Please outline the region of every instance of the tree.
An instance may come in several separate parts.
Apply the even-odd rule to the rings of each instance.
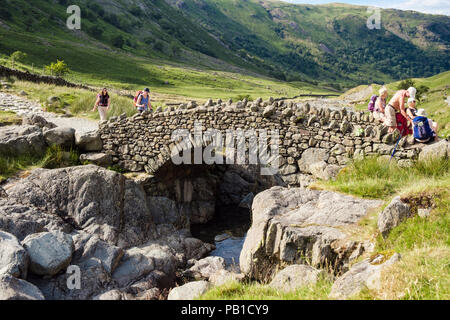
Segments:
[[[124,44],[125,44],[125,40],[124,39],[121,35],[117,35],[112,38],[112,42],[113,46],[114,46],[118,48],[123,48]]]
[[[164,43],[160,40],[156,40],[153,45],[153,48],[158,51],[162,52],[164,48]]]
[[[406,79],[402,81],[401,81],[397,87],[397,90],[406,90],[410,87],[415,87],[417,91],[416,93],[416,97],[415,98],[420,102],[424,94],[426,94],[430,89],[430,88],[424,85],[422,85],[416,86],[416,84],[414,80],[410,79]]]
[[[50,73],[51,75],[62,76],[63,76],[71,71],[70,70],[67,65],[63,60],[57,60],[57,62],[55,63],[51,63],[49,66],[45,66],[46,71]]]
[[[97,39],[100,39],[102,36],[104,31],[103,28],[100,27],[96,25],[93,25],[87,29],[87,33],[93,37]]]
[[[12,65],[13,69],[15,65],[15,62],[22,62],[25,58],[26,60],[27,54],[20,51],[15,51],[15,52],[11,54],[10,58],[11,60]]]
[[[176,57],[177,56],[181,53],[181,48],[176,44],[178,43],[172,42],[171,42],[169,47],[169,51],[172,57]]]

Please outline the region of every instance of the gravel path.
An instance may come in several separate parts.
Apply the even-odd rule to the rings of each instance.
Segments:
[[[44,117],[47,121],[51,122],[60,127],[71,127],[80,132],[86,132],[98,130],[98,121],[83,118],[73,117],[69,117],[49,112],[43,112],[41,104],[26,99],[22,97],[0,92],[0,110],[16,112],[15,113],[20,116],[29,116],[35,114]]]

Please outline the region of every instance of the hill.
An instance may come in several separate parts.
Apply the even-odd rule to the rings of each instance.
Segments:
[[[275,78],[284,81],[331,85],[338,89],[373,82],[384,83],[408,77],[423,77],[449,70],[450,20],[448,16],[428,15],[410,11],[382,10],[381,30],[369,30],[365,24],[369,15],[366,7],[335,4],[318,6],[298,5],[275,1],[237,0],[133,0],[95,1],[77,0],[69,3],[80,5],[82,12],[82,30],[73,32],[65,28],[67,0],[38,0],[31,2],[20,0],[5,0],[0,12],[0,53],[8,55],[17,50],[28,53],[25,63],[39,69],[58,58],[64,59],[74,72],[75,78],[94,84],[106,81],[117,86],[146,84],[159,87],[169,84],[177,85],[185,79],[190,83],[198,81],[192,74],[199,70],[208,73],[212,71],[225,71],[259,77]],[[161,64],[188,70],[175,69],[158,71]],[[213,81],[214,77],[201,80],[202,84]]]

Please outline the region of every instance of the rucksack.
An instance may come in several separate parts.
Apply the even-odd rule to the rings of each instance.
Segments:
[[[372,98],[371,96],[370,101],[368,105],[368,110],[371,112],[375,111],[375,105],[376,101],[378,98],[378,96],[376,95],[372,95]]]
[[[137,102],[139,98],[139,96],[143,94],[143,91],[138,91],[135,96],[133,100],[134,102],[134,106],[136,107]]]
[[[423,116],[418,116],[413,119],[413,134],[415,139],[418,140],[424,141],[428,140],[433,137],[433,132],[429,124],[428,118]]]

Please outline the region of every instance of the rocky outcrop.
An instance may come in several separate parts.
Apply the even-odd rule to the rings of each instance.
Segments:
[[[18,278],[27,279],[27,274],[29,261],[29,257],[26,251],[20,244],[16,237],[14,235],[4,232],[0,231],[0,275],[4,274],[8,274],[14,277]]]
[[[330,298],[337,299],[345,299],[357,294],[365,288],[375,290],[380,289],[381,283],[381,274],[384,268],[391,265],[399,260],[400,260],[400,255],[396,253],[392,255],[384,254],[377,255],[371,259],[367,259],[354,265],[350,270],[337,279],[334,283],[330,294]]]
[[[201,259],[215,247],[192,237],[189,232],[189,219],[179,219],[180,212],[173,213],[169,200],[166,205],[158,206],[159,198],[148,197],[140,185],[118,173],[91,165],[52,170],[35,169],[23,180],[12,180],[3,186],[5,195],[0,198],[0,229],[10,233],[21,240],[31,260],[27,280],[38,288],[47,299],[92,299],[96,297],[108,297],[108,293],[117,292],[110,297],[129,299],[160,299],[162,289],[174,286],[177,270],[184,267],[190,259]],[[67,284],[71,276],[71,266],[79,267],[82,289],[70,289]],[[5,263],[11,271],[16,261],[12,258]],[[1,260],[2,268],[5,261]]]
[[[71,260],[74,249],[73,241],[71,236],[59,231],[55,231],[51,232],[46,232],[33,234],[26,237],[22,242],[22,244],[27,251],[30,258],[30,271],[34,274],[42,276],[52,276],[68,266]]]
[[[55,145],[63,147],[70,147],[74,146],[75,138],[75,129],[67,127],[56,127],[56,128],[48,130],[44,132],[44,137],[48,145]]]
[[[32,284],[24,280],[16,278],[10,275],[0,275],[0,300],[45,300],[44,296],[38,288]]]
[[[37,126],[9,126],[0,128],[0,154],[12,156],[35,155],[42,155],[45,151],[47,146],[41,129]]]
[[[225,269],[225,261],[222,257],[210,256],[196,262],[192,267],[184,272],[184,277],[192,278],[198,280],[208,280],[212,275],[217,273]]]
[[[85,133],[76,131],[78,132],[75,132],[75,143],[78,148],[83,151],[90,152],[97,152],[102,150],[102,143],[99,132],[97,131],[89,132]]]
[[[397,226],[406,219],[412,215],[411,210],[409,205],[402,202],[400,196],[394,198],[391,202],[380,214],[378,218],[378,228],[381,233],[383,237],[386,237],[393,228]]]
[[[251,278],[269,282],[278,270],[288,265],[299,264],[307,264],[315,267],[326,266],[334,268],[335,273],[345,272],[349,261],[364,252],[364,244],[349,240],[345,231],[345,227],[356,223],[370,211],[382,205],[381,201],[360,199],[332,192],[296,188],[290,189],[275,187],[256,195],[252,209],[252,225],[247,235],[240,258],[241,271]]]
[[[80,157],[80,161],[83,163],[88,163],[93,164],[99,166],[107,167],[111,165],[112,165],[112,160],[111,156],[103,153],[89,153],[85,154],[81,154]]]
[[[441,140],[441,141],[428,145],[425,146],[422,150],[419,155],[419,160],[421,161],[429,159],[446,159],[450,158],[450,142],[446,140]]]
[[[294,291],[305,286],[315,285],[321,276],[325,277],[325,271],[316,269],[310,266],[306,265],[290,265],[281,271],[277,273],[269,285],[269,286],[278,290],[285,291]]]
[[[174,288],[169,292],[168,300],[193,300],[198,297],[205,293],[210,287],[210,283],[206,281],[197,281],[193,282],[190,282],[182,286]]]

